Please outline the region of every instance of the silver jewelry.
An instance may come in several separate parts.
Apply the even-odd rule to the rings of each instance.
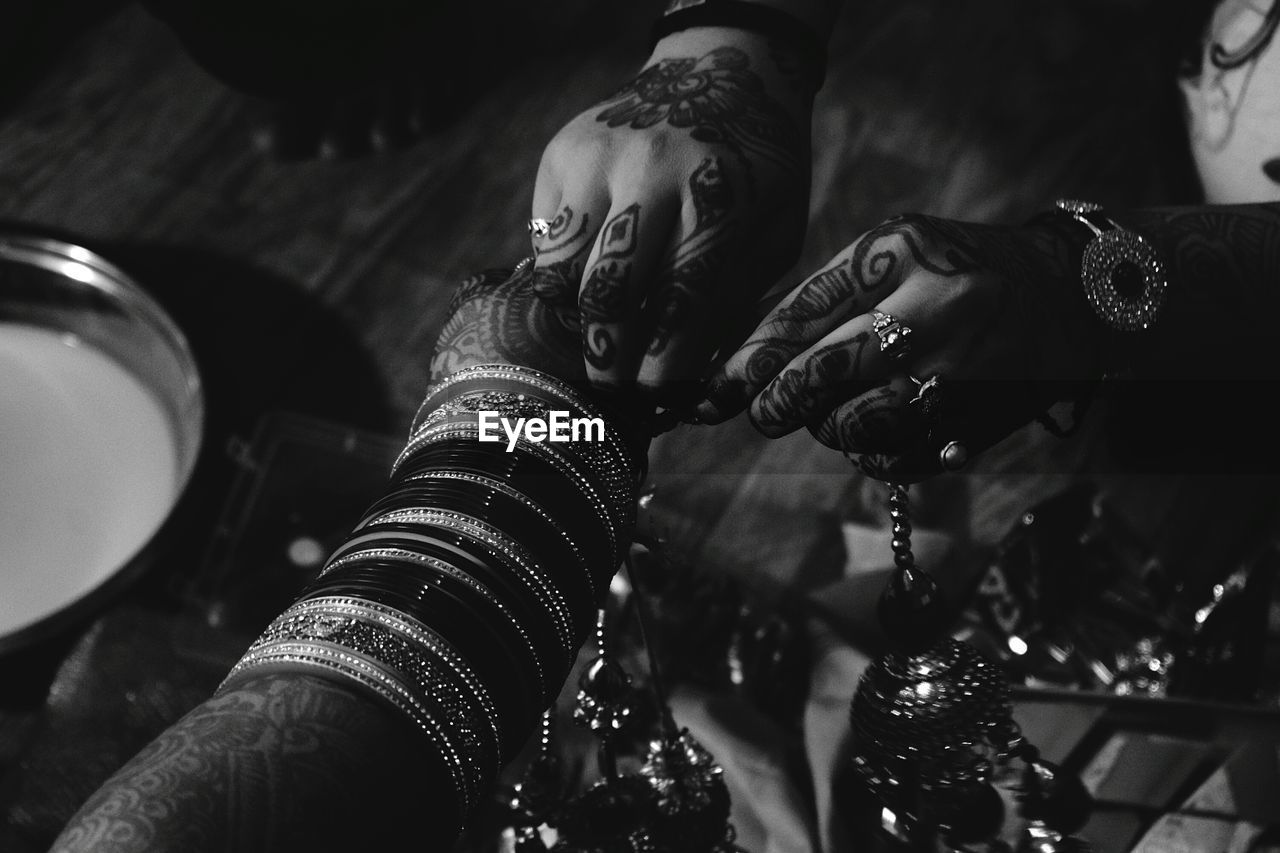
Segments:
[[[527,226],[532,239],[536,240],[544,238],[549,234],[551,224],[548,220],[541,218],[535,218],[528,221]]]
[[[1095,314],[1112,329],[1125,332],[1149,329],[1155,324],[1163,305],[1168,284],[1166,270],[1155,248],[1142,236],[1121,226],[1101,213],[1102,209],[1098,204],[1078,200],[1060,199],[1055,202],[1056,206],[1090,229],[1094,237],[1083,252],[1081,276],[1086,297]],[[1130,294],[1116,287],[1118,278],[1126,274],[1139,276],[1141,283],[1140,289],[1135,286]]]
[[[379,515],[367,521],[365,528],[387,523],[412,524],[452,530],[482,545],[492,554],[514,568],[514,572],[550,616],[566,656],[571,659],[577,650],[568,603],[549,573],[533,559],[526,549],[501,531],[485,522],[471,516],[441,508],[425,506],[393,510]]]
[[[944,470],[950,472],[958,471],[966,465],[969,458],[968,446],[959,441],[950,441],[939,451],[939,463]]]
[[[942,392],[942,381],[940,375],[934,375],[925,380],[921,380],[914,376],[908,374],[908,378],[917,386],[917,392],[914,398],[909,401],[909,405],[916,406],[926,419],[932,419],[936,413],[941,402]]]
[[[909,338],[913,333],[912,329],[896,317],[887,313],[873,310],[871,314],[873,321],[873,330],[878,336],[880,349],[887,357],[896,359],[904,357],[911,349]]]

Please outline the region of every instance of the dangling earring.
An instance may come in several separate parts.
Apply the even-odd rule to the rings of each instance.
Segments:
[[[971,646],[947,636],[949,613],[935,580],[915,562],[910,539],[912,531],[906,485],[889,485],[889,512],[893,527],[894,575],[878,602],[878,617],[893,648],[863,672],[851,705],[855,769],[868,790],[882,806],[882,826],[905,841],[920,842],[939,835],[954,844],[972,843],[997,833],[1004,818],[1003,802],[991,784],[997,764],[1019,756],[1027,766],[1023,777],[1040,780],[1025,787],[1023,805],[1027,814],[1070,833],[1082,825],[1081,810],[1087,815],[1090,800],[1067,782],[1066,774],[1039,759],[1038,750],[1026,743],[1012,717],[1009,685],[1003,672]],[[1058,780],[1051,795],[1046,780]]]

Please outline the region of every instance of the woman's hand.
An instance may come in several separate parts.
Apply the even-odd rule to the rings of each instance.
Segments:
[[[481,364],[506,363],[533,368],[568,381],[583,378],[583,366],[578,354],[579,328],[575,306],[552,306],[537,297],[532,264],[530,258],[512,270],[491,269],[475,274],[461,284],[451,299],[448,318],[438,338],[431,365],[431,380],[435,382],[465,367]]]
[[[949,441],[961,441],[971,453],[990,446],[1101,372],[1095,322],[1077,283],[1078,259],[1063,231],[1056,226],[999,227],[913,216],[891,219],[861,237],[800,285],[767,316],[711,382],[708,398],[696,410],[701,422],[718,423],[749,406],[752,421],[762,433],[775,438],[805,426],[824,444],[857,456],[865,472],[882,479],[913,481],[940,471],[939,452]],[[910,350],[896,359],[882,350],[872,311],[889,314],[911,328]]]
[[[700,378],[716,349],[723,347],[735,320],[743,333],[742,312],[794,262],[802,242],[807,213],[811,93],[784,52],[761,36],[738,29],[705,27],[676,33],[662,40],[638,77],[566,125],[547,146],[539,170],[531,214],[550,223],[544,234],[534,233],[534,291],[559,311],[580,306],[582,347],[586,373],[596,386],[620,390],[634,381],[651,392],[675,380]]]

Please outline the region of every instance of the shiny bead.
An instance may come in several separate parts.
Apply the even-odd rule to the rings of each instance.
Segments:
[[[964,444],[958,441],[952,441],[945,445],[939,453],[939,461],[942,468],[946,471],[952,472],[960,470],[967,464],[969,457],[968,449]]]
[[[903,539],[909,541],[912,527],[909,521],[903,520],[893,522],[892,534],[895,539]]]
[[[1009,688],[1002,672],[972,647],[950,638],[919,654],[888,654],[869,666],[861,678],[850,709],[855,748],[854,766],[876,796],[896,813],[913,809],[916,787],[931,791],[954,790],[974,782],[984,782],[990,766],[979,763],[988,732],[1010,717]]]
[[[576,706],[573,713],[573,720],[597,733],[616,732],[624,727],[632,712],[633,694],[630,675],[614,660],[600,655],[580,677]]]

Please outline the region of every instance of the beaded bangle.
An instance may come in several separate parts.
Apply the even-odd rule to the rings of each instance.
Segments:
[[[561,523],[538,503],[526,494],[495,479],[462,471],[435,471],[419,474],[405,479],[406,483],[411,483],[438,481],[457,481],[476,485],[508,498],[523,507],[553,530],[569,547],[578,561],[584,566],[593,599],[597,596],[599,585],[589,569],[593,561],[586,557],[578,543]],[[599,564],[601,555],[596,555],[595,563]]]
[[[521,628],[533,633],[531,640],[522,629],[520,633],[532,649],[557,650],[560,645],[552,614],[528,595],[528,588],[506,564],[496,560],[486,545],[470,537],[452,530],[439,530],[413,523],[393,523],[366,526],[363,535],[352,540],[351,547],[399,547],[450,563],[471,576],[514,615]],[[555,660],[547,660],[547,665],[551,667]]]
[[[603,410],[566,383],[535,370],[517,365],[481,365],[459,370],[430,390],[420,407],[411,430],[412,435],[429,412],[442,405],[441,396],[456,398],[474,395],[492,400],[494,410],[500,410],[504,400],[536,397],[553,409],[556,403],[566,406],[580,416],[601,419],[606,425],[604,442],[616,464],[616,471],[628,473],[635,485],[639,484],[640,466],[619,436],[621,430]],[[512,392],[513,397],[503,394],[503,390]]]
[[[498,530],[470,516],[435,507],[423,507],[389,512],[371,519],[366,526],[390,523],[399,523],[446,529],[464,535],[484,545],[490,554],[514,570],[515,575],[524,581],[527,588],[552,617],[565,654],[571,657],[576,654],[577,647],[570,621],[572,615],[563,596],[544,570],[523,547]]]
[[[615,540],[621,539],[621,532],[630,530],[633,525],[635,491],[633,486],[611,467],[590,463],[584,454],[574,452],[564,453],[553,450],[545,443],[532,442],[520,436],[516,444],[517,449],[555,464],[564,471],[574,471],[574,479],[578,486],[594,497],[599,497],[590,483],[597,483],[608,498],[607,502],[601,501],[607,517],[614,528]],[[479,428],[477,423],[455,424],[446,421],[416,435],[393,470],[393,476],[398,474],[401,467],[420,449],[437,442],[468,438],[478,442]]]
[[[465,656],[473,673],[488,690],[502,720],[509,721],[537,711],[541,704],[541,692],[526,662],[519,657],[516,650],[497,643],[488,633],[475,630],[483,613],[472,609],[440,588],[422,584],[425,589],[420,598],[391,565],[362,564],[345,568],[317,593],[323,597],[353,597],[394,610],[407,612],[411,610],[437,628],[437,633],[451,643],[455,649]],[[504,743],[510,743],[514,729],[509,725],[503,725]]]
[[[305,596],[312,599],[337,595],[362,596],[361,585],[344,569],[393,560],[400,561],[399,573],[426,579],[434,569],[441,591],[454,597],[454,607],[441,611],[432,609],[424,598],[409,598],[415,585],[407,581],[401,585],[400,607],[380,595],[383,605],[426,624],[430,615],[435,632],[461,652],[476,666],[489,673],[484,681],[507,696],[506,703],[518,707],[549,702],[555,690],[539,651],[559,648],[552,628],[548,623],[543,641],[538,642],[528,633],[537,623],[536,614],[514,599],[511,604],[472,576],[422,551],[427,546],[393,539],[372,548],[355,551],[330,564],[310,586]],[[515,693],[509,684],[509,666],[517,667],[526,688]],[[488,634],[475,630],[479,624],[493,628]],[[394,547],[403,543],[411,548]],[[527,672],[532,680],[522,678]]]
[[[352,684],[380,698],[422,730],[448,766],[457,796],[460,813],[468,813],[474,801],[473,791],[475,786],[468,780],[469,763],[459,752],[454,741],[426,706],[415,699],[410,688],[384,668],[339,646],[317,641],[305,642],[278,642],[256,648],[244,655],[219,688],[219,692],[226,690],[250,673],[257,674],[263,671],[311,669],[322,675]]]
[[[371,619],[348,604],[335,607],[331,600],[303,602],[290,608],[270,625],[250,649],[251,655],[256,649],[284,642],[321,641],[348,649],[383,666],[417,689],[416,696],[425,703],[436,701],[444,712],[443,721],[460,735],[462,751],[484,758],[476,760],[488,771],[499,769],[502,739],[497,722],[497,711],[487,690],[470,669],[453,669],[435,657],[429,649],[382,623]]]
[[[365,512],[365,518],[371,518],[391,511],[419,506],[446,507],[470,515],[507,533],[543,559],[546,564],[578,568],[580,579],[571,572],[557,578],[572,607],[584,607],[592,612],[597,608],[595,582],[588,563],[572,538],[553,518],[518,492],[508,489],[500,483],[485,483],[483,479],[453,477],[451,472],[433,472],[404,481],[398,489],[375,502]]]
[[[501,481],[528,495],[541,506],[554,507],[574,529],[575,539],[581,543],[598,543],[609,556],[606,560],[609,577],[622,559],[613,522],[605,504],[593,487],[560,459],[522,452],[495,454],[485,452],[468,440],[459,447],[443,441],[421,449],[406,461],[397,473],[397,482],[406,482],[418,476],[459,471]]]
[[[635,498],[635,486],[616,448],[605,442],[578,441],[574,442],[548,442],[532,441],[523,434],[517,436],[514,447],[539,447],[543,453],[580,460],[596,482],[600,484],[615,506],[624,507]],[[474,412],[460,410],[449,412],[436,419],[428,421],[424,427],[416,431],[393,466],[393,474],[400,468],[404,461],[421,447],[439,440],[440,436],[465,431],[478,446],[485,446],[481,441],[480,415]],[[495,442],[490,442],[489,452],[506,452],[506,448]]]

